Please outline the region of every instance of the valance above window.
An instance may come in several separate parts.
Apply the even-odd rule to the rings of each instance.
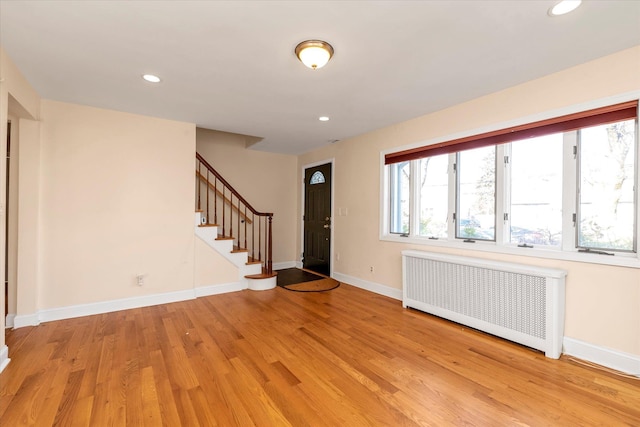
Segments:
[[[465,150],[506,143],[555,133],[566,132],[588,127],[637,118],[638,112],[638,100],[623,103],[539,121],[448,141],[388,154],[385,155],[385,164],[391,164],[444,154],[454,153]]]

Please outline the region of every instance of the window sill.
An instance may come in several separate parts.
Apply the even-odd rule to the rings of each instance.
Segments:
[[[640,268],[640,260],[636,254],[616,253],[615,256],[582,253],[575,251],[563,251],[559,249],[537,247],[529,248],[520,248],[515,245],[499,245],[493,242],[477,241],[474,243],[465,243],[460,240],[434,240],[426,238],[412,237],[402,237],[398,235],[385,234],[380,236],[380,240],[384,241],[432,247],[450,248],[480,252],[494,253],[548,259],[595,264],[616,266],[634,268]]]

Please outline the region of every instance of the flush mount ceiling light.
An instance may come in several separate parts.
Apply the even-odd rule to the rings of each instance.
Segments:
[[[304,65],[315,70],[322,67],[327,64],[327,63],[334,53],[332,46],[328,43],[320,40],[307,40],[298,44],[295,49],[295,54]]]
[[[582,1],[580,0],[563,0],[556,4],[556,5],[549,9],[548,14],[551,16],[558,16],[566,14],[574,10],[579,7]]]
[[[144,74],[142,77],[145,81],[153,83],[158,83],[162,80],[159,77],[151,74]]]
[[[317,119],[320,121],[321,121],[325,122],[330,120],[331,119],[327,116],[321,116]]]

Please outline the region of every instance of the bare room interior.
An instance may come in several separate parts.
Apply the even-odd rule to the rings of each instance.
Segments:
[[[1,266],[6,281],[0,300],[0,425],[353,426],[640,425],[640,218],[639,199],[640,1],[458,1],[0,1],[0,150],[7,160],[0,163]]]

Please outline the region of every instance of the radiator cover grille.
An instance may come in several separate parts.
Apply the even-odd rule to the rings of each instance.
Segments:
[[[470,258],[416,251],[403,251],[403,305],[431,313],[544,351],[547,356],[556,358],[560,356],[564,321],[564,271]]]

